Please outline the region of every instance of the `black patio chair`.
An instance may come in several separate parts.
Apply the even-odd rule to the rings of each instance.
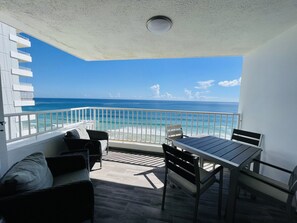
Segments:
[[[193,222],[197,221],[198,208],[199,204],[200,195],[204,193],[208,188],[216,182],[220,183],[219,184],[218,191],[218,215],[221,216],[222,191],[223,177],[223,168],[220,166],[213,170],[214,171],[209,172],[199,167],[199,158],[186,153],[166,144],[162,144],[165,157],[165,178],[163,191],[162,204],[162,209],[164,211],[167,182],[169,179],[171,183],[175,184],[186,191],[189,194],[195,197],[195,205]],[[220,177],[218,181],[215,175],[220,172]]]
[[[96,162],[100,162],[100,167],[102,167],[102,156],[108,154],[109,147],[108,145],[108,141],[109,137],[107,132],[102,131],[90,130],[81,127],[68,131],[67,131],[64,137],[64,140],[67,146],[70,151],[75,151],[83,149],[87,149],[89,152],[90,171]]]
[[[254,160],[254,162],[258,162],[261,164],[274,169],[283,173],[290,175],[288,182],[284,183],[270,177],[245,169],[241,171],[238,180],[238,187],[246,190],[256,196],[260,196],[270,200],[274,202],[285,204],[288,218],[288,220],[292,219],[293,215],[296,210],[296,201],[297,179],[297,165],[292,171],[258,160]]]

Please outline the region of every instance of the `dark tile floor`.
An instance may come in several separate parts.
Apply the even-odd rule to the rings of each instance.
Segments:
[[[95,222],[111,223],[116,222],[130,223],[134,222],[147,223],[157,223],[166,222],[175,223],[192,222],[194,207],[194,198],[189,196],[179,189],[169,187],[166,198],[165,210],[161,211],[161,201],[163,188],[164,170],[163,158],[158,156],[127,152],[116,150],[110,152],[104,159],[103,164],[103,168],[99,170],[99,165],[95,165],[90,175],[94,186],[95,196]],[[284,207],[266,201],[259,198],[255,200],[250,199],[248,195],[242,192],[237,202],[237,206],[235,218],[235,222],[246,223],[268,222],[283,223],[288,223]],[[214,223],[225,222],[223,217],[219,219],[217,215],[217,202],[218,194],[216,184],[201,196],[198,217],[199,222],[205,222]],[[228,187],[228,171],[224,171],[224,178],[223,215],[227,199]]]

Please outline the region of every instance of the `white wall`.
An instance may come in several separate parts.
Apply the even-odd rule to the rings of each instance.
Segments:
[[[262,159],[275,164],[291,169],[297,164],[297,25],[291,29],[285,32],[244,56],[243,70],[239,109],[243,116],[242,128],[248,130],[259,132],[264,134]],[[285,177],[276,173],[264,169],[264,172],[278,177],[285,180]]]

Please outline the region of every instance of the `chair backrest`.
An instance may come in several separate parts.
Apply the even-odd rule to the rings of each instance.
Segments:
[[[292,172],[290,177],[288,185],[289,185],[289,190],[295,193],[296,193],[297,187],[297,165]]]
[[[169,139],[178,139],[183,138],[183,132],[182,127],[179,123],[178,125],[170,125],[166,126],[166,137]]]
[[[260,147],[261,146],[262,134],[248,131],[236,129],[233,129],[233,134],[232,132],[231,140],[235,140],[239,142],[241,142],[252,145]]]
[[[195,184],[199,181],[200,177],[198,168],[198,157],[195,157],[191,155],[166,144],[162,145],[165,157],[165,164],[167,169],[169,169],[187,180],[192,183]]]
[[[65,136],[66,140],[67,138],[70,139],[85,139],[90,140],[90,138],[85,128],[79,127],[77,128],[66,132]]]

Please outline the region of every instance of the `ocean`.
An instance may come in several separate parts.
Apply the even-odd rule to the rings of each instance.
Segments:
[[[100,130],[108,131],[110,139],[124,141],[128,141],[150,143],[158,144],[164,142],[165,138],[166,126],[174,124],[181,124],[185,134],[190,136],[203,135],[214,135],[225,138],[230,136],[233,128],[238,126],[239,118],[237,114],[238,108],[238,103],[214,102],[180,101],[140,100],[99,99],[83,99],[49,98],[35,98],[35,106],[22,107],[24,111],[32,112],[39,111],[34,120],[27,123],[23,122],[22,126],[27,129],[29,125],[35,129],[30,132],[43,132],[64,126],[65,122],[67,124],[82,122],[90,124],[90,128]],[[81,109],[50,113],[45,111],[64,109],[78,108],[81,107],[93,107],[96,109]]]
[[[41,111],[48,110],[65,109],[81,107],[99,107],[122,108],[138,108],[149,109],[172,110],[194,111],[211,112],[219,112],[238,113],[238,103],[234,102],[212,102],[190,101],[174,101],[152,100],[141,100],[107,99],[80,99],[58,98],[35,98],[35,106],[29,106],[23,107],[23,111]]]

